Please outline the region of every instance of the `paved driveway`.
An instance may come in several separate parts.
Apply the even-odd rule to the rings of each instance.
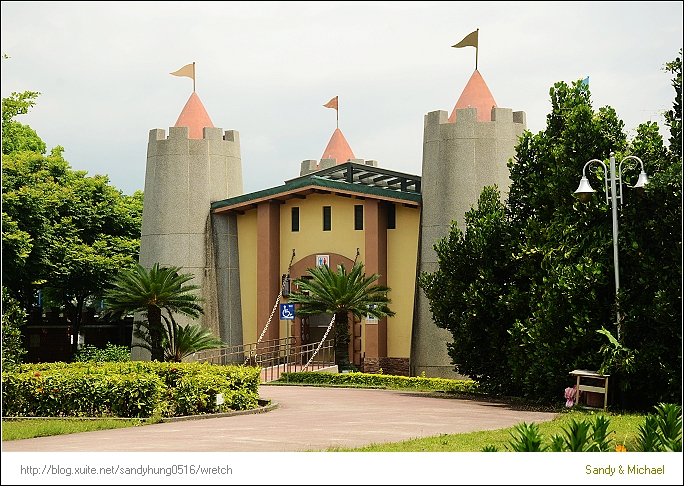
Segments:
[[[553,419],[554,413],[517,410],[506,404],[440,397],[426,394],[387,390],[261,385],[260,396],[278,402],[278,408],[265,413],[251,414],[164,423],[145,426],[3,442],[2,452],[267,452],[325,450],[329,447],[356,447],[377,443],[400,441],[420,437],[504,428],[522,421],[539,423]]]

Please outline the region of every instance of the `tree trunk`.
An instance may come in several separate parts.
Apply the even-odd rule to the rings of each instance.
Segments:
[[[161,308],[154,306],[149,306],[147,314],[148,322],[148,329],[150,338],[151,354],[151,361],[164,361],[164,351],[162,347],[162,322]]]
[[[339,313],[335,314],[335,321],[334,325],[335,337],[335,362],[338,366],[339,370],[347,369],[350,363],[349,358],[349,347],[350,337],[348,329],[348,314],[346,313]]]
[[[78,344],[81,326],[82,324],[82,307],[86,297],[77,297],[76,302],[76,306],[73,312],[72,330],[72,334],[74,338],[71,348],[72,356],[76,354],[79,349]]]

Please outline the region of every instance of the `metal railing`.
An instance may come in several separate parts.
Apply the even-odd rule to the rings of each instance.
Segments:
[[[333,340],[325,340],[314,357],[314,354],[320,343],[309,344],[296,346],[296,338],[292,337],[234,346],[227,346],[212,350],[201,351],[193,354],[190,359],[199,362],[207,362],[219,365],[248,365],[262,367],[261,382],[277,380],[282,372],[313,371],[334,366],[334,349]],[[304,369],[309,360],[312,362]]]

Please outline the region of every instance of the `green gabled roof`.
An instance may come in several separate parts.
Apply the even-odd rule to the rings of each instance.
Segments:
[[[334,192],[351,195],[356,195],[406,203],[414,205],[420,205],[422,198],[420,191],[420,177],[354,163],[349,162],[290,180],[279,186],[211,203],[211,210],[218,212],[232,210],[245,210],[264,200],[286,200],[305,193],[315,193],[317,189],[328,192]],[[350,178],[354,182],[347,182]]]

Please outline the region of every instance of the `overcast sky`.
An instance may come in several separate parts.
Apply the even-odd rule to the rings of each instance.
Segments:
[[[272,187],[298,175],[301,160],[320,158],[335,128],[335,110],[323,107],[333,96],[339,96],[339,125],[357,158],[376,159],[381,167],[414,174],[421,173],[423,115],[442,109],[450,114],[475,67],[475,49],[450,47],[479,27],[478,68],[499,106],[527,112],[528,129],[535,133],[543,130],[550,109],[549,90],[556,81],[571,82],[589,76],[594,108],[613,106],[631,134],[640,123],[651,120],[663,125],[662,112],[671,108],[674,97],[670,74],[661,69],[676,57],[682,44],[682,2],[145,2],[1,2],[2,52],[11,57],[2,61],[2,96],[28,90],[41,92],[33,111],[16,119],[33,127],[50,148],[62,144],[71,167],[91,174],[109,174],[111,183],[128,195],[143,188],[149,129],[173,127],[192,90],[192,79],[168,74],[196,61],[197,91],[215,126],[240,132],[245,193]]]

